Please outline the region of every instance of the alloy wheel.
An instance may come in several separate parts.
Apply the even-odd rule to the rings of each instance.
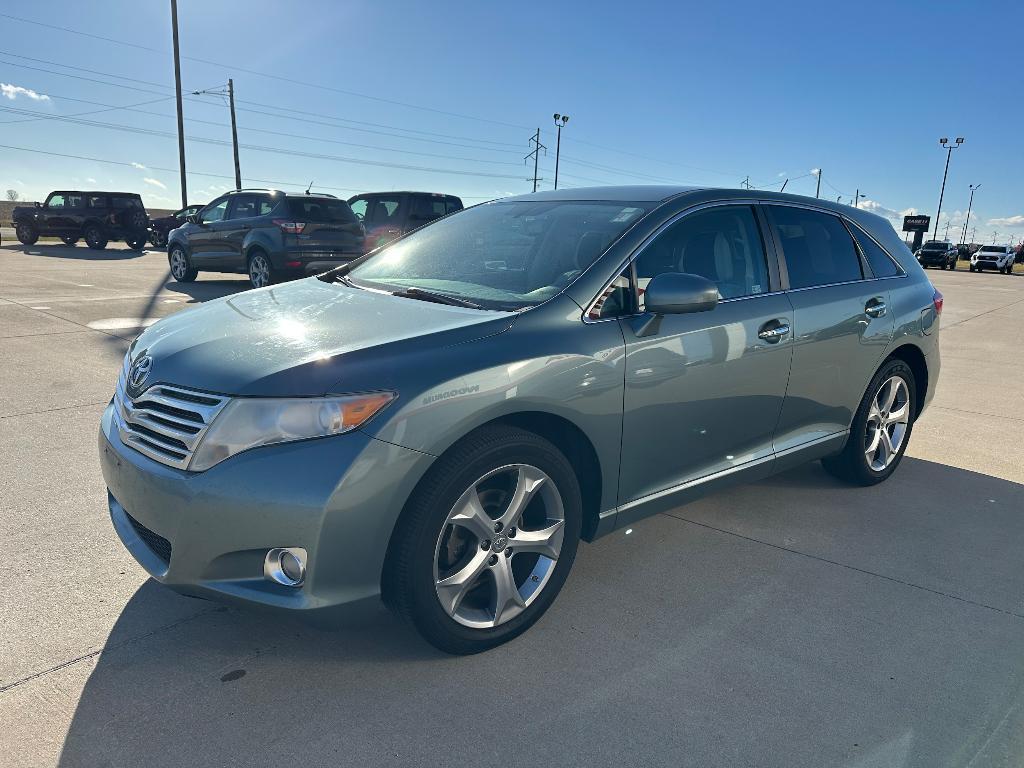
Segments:
[[[265,256],[261,254],[257,254],[251,258],[249,271],[251,283],[256,288],[261,288],[270,284],[270,266]]]
[[[553,480],[537,467],[525,464],[513,464],[494,469],[478,479],[465,490],[448,514],[436,543],[434,558],[435,591],[441,606],[448,616],[464,626],[482,629],[493,628],[508,622],[526,610],[548,584],[561,551],[566,521],[562,498]]]
[[[886,380],[880,387],[872,401],[867,418],[864,437],[865,455],[868,465],[873,471],[882,472],[894,461],[903,445],[910,419],[910,397],[906,380],[899,376],[893,376]]]
[[[184,277],[188,269],[186,257],[180,248],[175,248],[171,251],[170,258],[171,274],[175,279],[180,280]]]

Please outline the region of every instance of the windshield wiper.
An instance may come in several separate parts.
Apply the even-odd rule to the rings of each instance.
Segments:
[[[466,299],[445,294],[429,291],[415,287],[408,287],[396,291],[392,291],[392,295],[449,305],[477,309],[482,309],[482,306]]]

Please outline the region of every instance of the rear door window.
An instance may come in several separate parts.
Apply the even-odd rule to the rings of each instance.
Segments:
[[[836,215],[790,206],[768,205],[775,236],[782,247],[792,289],[805,288],[861,280],[863,276],[860,258],[851,235],[840,219]]]
[[[116,195],[111,197],[111,206],[116,209],[139,208],[143,207],[140,199],[132,196],[118,196]]]
[[[98,195],[95,194],[87,196],[87,207],[93,209],[103,209],[108,207],[109,203],[106,195]]]
[[[232,198],[232,203],[227,218],[232,219],[252,218],[262,215],[261,212],[265,198],[260,195],[237,195]]]
[[[422,221],[430,221],[445,215],[446,211],[446,207],[444,198],[438,197],[427,197],[422,196],[413,198],[412,215]]]
[[[446,212],[449,213],[455,212],[463,209],[463,204],[458,198],[448,197],[446,200]]]
[[[357,223],[357,218],[346,201],[335,198],[313,197],[291,197],[287,201],[290,216],[299,221],[318,223],[351,224]]]

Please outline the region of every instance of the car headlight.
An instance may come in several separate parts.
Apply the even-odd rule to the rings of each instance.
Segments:
[[[192,471],[203,471],[238,453],[260,446],[341,434],[357,428],[368,420],[396,397],[391,391],[348,396],[307,398],[238,398],[231,401],[216,417],[201,441],[188,467]]]

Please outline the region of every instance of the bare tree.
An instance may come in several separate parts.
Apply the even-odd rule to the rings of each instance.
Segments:
[[[19,201],[19,193],[14,189],[7,189],[5,193],[6,200],[13,202]]]

